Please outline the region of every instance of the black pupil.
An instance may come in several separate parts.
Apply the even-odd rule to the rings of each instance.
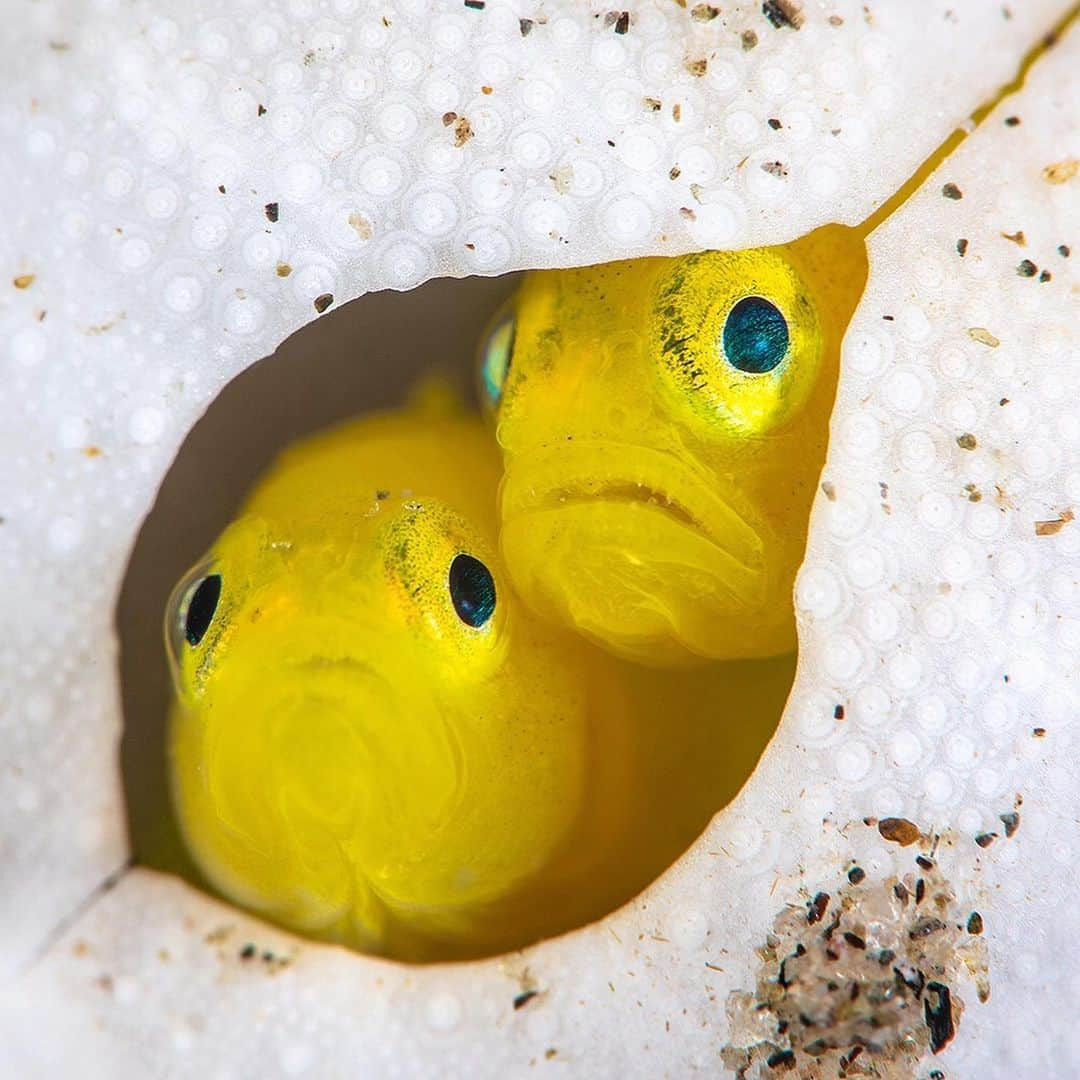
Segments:
[[[462,553],[457,555],[452,562],[449,573],[449,586],[451,598],[456,612],[461,620],[470,627],[479,628],[486,624],[494,612],[496,600],[495,583],[489,570],[483,563],[470,555]]]
[[[783,361],[788,351],[789,333],[786,319],[774,304],[759,296],[749,296],[736,303],[727,316],[722,336],[724,352],[730,363],[737,369],[749,374],[761,374],[771,371]]]
[[[203,578],[190,597],[185,617],[184,629],[186,641],[192,646],[197,646],[203,638],[211,623],[219,601],[221,590],[221,575],[213,574]]]

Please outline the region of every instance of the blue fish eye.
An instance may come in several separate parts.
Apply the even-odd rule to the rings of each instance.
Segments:
[[[516,319],[513,309],[509,309],[494,325],[484,341],[482,348],[480,368],[482,388],[487,400],[493,407],[497,407],[501,399],[505,382],[510,366],[515,339]]]
[[[184,636],[188,644],[193,647],[198,646],[211,624],[220,598],[222,582],[220,574],[209,574],[201,579],[188,594],[183,615]]]
[[[771,371],[783,361],[788,353],[789,341],[788,325],[783,315],[774,304],[760,296],[749,296],[738,301],[727,315],[722,334],[723,352],[729,363],[738,370],[750,374],[762,374]]]
[[[457,615],[467,626],[478,629],[484,626],[493,615],[496,603],[496,592],[494,580],[489,570],[482,562],[470,555],[462,553],[455,556],[449,570],[449,592]]]

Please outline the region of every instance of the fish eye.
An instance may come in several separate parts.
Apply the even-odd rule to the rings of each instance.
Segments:
[[[762,296],[748,296],[738,301],[728,313],[721,335],[724,356],[733,367],[747,374],[763,374],[773,370],[786,358],[789,346],[789,333],[787,321],[776,306]]]
[[[505,382],[510,366],[514,346],[516,326],[516,317],[513,307],[508,307],[506,311],[496,318],[482,345],[480,363],[480,374],[483,393],[492,407],[497,407],[501,399]]]
[[[466,553],[458,553],[451,562],[448,581],[451,600],[458,616],[467,626],[478,629],[488,623],[494,613],[496,601],[496,592],[494,580],[488,568],[476,558]]]
[[[180,606],[179,616],[184,638],[190,646],[195,647],[201,642],[211,624],[219,602],[222,584],[221,575],[213,572],[190,584]]]

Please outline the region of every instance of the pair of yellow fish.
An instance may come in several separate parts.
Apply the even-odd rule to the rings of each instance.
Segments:
[[[794,637],[791,591],[824,452],[842,335],[866,277],[862,236],[832,225],[786,247],[637,260],[576,270],[532,273],[493,324],[481,349],[481,385],[498,438],[476,417],[430,407],[362,419],[286,450],[200,565],[177,587],[165,622],[176,693],[171,739],[173,793],[187,842],[205,874],[225,895],[299,931],[401,959],[447,959],[511,948],[599,916],[634,893],[677,857],[752,767],[786,693],[791,660]]]

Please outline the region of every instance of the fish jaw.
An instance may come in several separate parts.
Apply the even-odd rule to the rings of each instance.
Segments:
[[[787,563],[776,555],[784,543],[743,492],[692,458],[664,450],[612,443],[583,442],[539,451],[510,464],[501,492],[503,554],[519,593],[545,617],[569,623],[616,655],[654,666],[682,666],[709,659],[770,656],[785,652],[795,643],[790,591],[793,573],[776,572]]]

